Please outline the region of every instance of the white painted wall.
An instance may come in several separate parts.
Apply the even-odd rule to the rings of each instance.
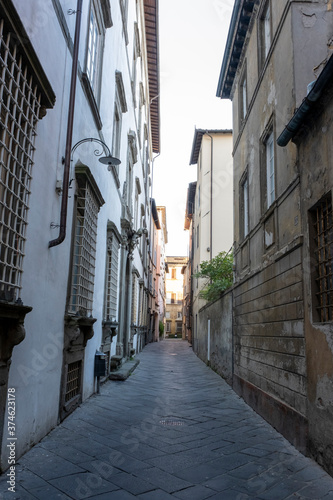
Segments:
[[[24,304],[34,307],[25,319],[26,339],[14,348],[9,378],[9,387],[16,387],[16,398],[17,458],[58,424],[59,392],[61,380],[63,355],[64,319],[71,248],[71,236],[73,212],[74,184],[68,201],[67,234],[65,241],[59,246],[49,249],[48,242],[58,236],[58,229],[50,229],[51,222],[59,223],[61,198],[55,191],[57,179],[62,179],[63,168],[61,160],[65,153],[65,147],[69,93],[72,60],[51,1],[37,0],[30,2],[14,0],[14,4],[29,35],[48,79],[56,95],[56,104],[38,124],[31,191],[24,270],[21,295]],[[106,29],[100,109],[100,113],[103,124],[102,132],[106,143],[111,147],[112,141],[115,71],[122,71],[127,101],[128,111],[122,116],[121,164],[119,170],[120,190],[116,185],[113,175],[93,154],[95,144],[84,144],[77,149],[74,156],[73,167],[78,160],[89,166],[105,201],[99,212],[98,221],[93,315],[97,320],[94,326],[94,337],[88,341],[85,353],[85,366],[83,386],[83,400],[94,392],[94,354],[101,344],[104,294],[107,221],[114,221],[120,233],[121,196],[126,176],[127,148],[127,135],[130,130],[137,132],[137,117],[138,107],[134,109],[130,83],[132,66],[134,20],[138,21],[141,44],[144,39],[143,28],[143,2],[139,1],[139,19],[137,19],[136,2],[129,2],[128,27],[129,45],[125,45],[120,9],[118,0],[110,0],[113,27]],[[77,83],[73,143],[87,137],[99,137],[82,85],[78,79]],[[79,65],[83,70],[85,61],[89,1],[83,3],[79,58]],[[149,216],[142,169],[142,152],[138,144],[138,160],[134,168],[134,177],[139,177],[142,188],[139,201],[146,206],[147,227],[149,227]],[[143,109],[143,123],[147,123],[148,104],[149,100],[146,63],[140,64],[140,58],[137,65],[137,84],[142,81],[145,89],[146,105]],[[60,0],[72,39],[74,36],[75,15],[69,16],[66,10],[76,8],[76,2]],[[143,278],[144,272],[141,257],[136,249],[134,256],[134,264]],[[116,338],[112,344],[112,354],[115,354]],[[2,454],[7,453],[3,445]]]
[[[229,251],[233,242],[233,184],[232,149],[232,134],[220,131],[215,133],[211,132],[202,136],[201,147],[197,169],[197,183],[195,199],[195,210],[193,220],[193,227],[195,231],[193,259],[193,273],[200,269],[200,262],[209,261],[212,255],[213,259],[220,251]],[[203,278],[199,278],[197,288],[197,280],[195,277],[192,282],[193,292],[193,318],[206,303],[204,299],[199,298],[199,293],[208,281]],[[211,161],[211,140],[210,135],[213,139],[213,161]],[[199,248],[197,244],[197,233],[199,225]],[[211,185],[211,166],[213,175]],[[212,208],[212,221],[210,216]],[[211,237],[211,226],[212,228],[212,240]]]

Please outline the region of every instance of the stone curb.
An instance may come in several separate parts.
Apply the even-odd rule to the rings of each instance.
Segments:
[[[129,360],[124,363],[119,370],[110,373],[109,378],[110,380],[117,381],[124,381],[127,379],[140,363],[140,360],[132,360],[134,361]]]

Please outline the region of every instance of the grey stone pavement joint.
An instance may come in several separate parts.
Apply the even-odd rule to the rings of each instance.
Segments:
[[[135,498],[146,500],[306,500],[333,499],[333,479],[318,464],[300,453],[238,397],[226,382],[197,358],[188,344],[180,340],[167,340],[148,345],[138,357],[140,364],[125,381],[109,381],[102,385],[100,394],[91,397],[37,445],[17,461],[16,468],[16,493],[8,491],[6,472],[0,477],[0,500],[60,499],[129,500]]]

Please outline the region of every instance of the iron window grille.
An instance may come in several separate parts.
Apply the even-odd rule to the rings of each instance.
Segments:
[[[110,320],[117,317],[117,297],[118,279],[119,249],[119,244],[116,238],[113,233],[107,238],[106,272],[106,286],[105,297],[104,316],[106,320]]]
[[[0,19],[0,111],[1,120],[0,133],[0,239],[1,243],[0,258],[0,299],[11,300],[17,299],[20,295],[23,267],[24,250],[26,238],[26,231],[34,151],[34,144],[41,101],[41,95],[31,73],[24,61],[17,44],[15,35],[9,31],[3,19]]]
[[[93,303],[94,277],[95,273],[95,262],[97,231],[97,219],[99,208],[98,201],[88,181],[84,176],[79,176],[77,182],[76,217],[73,256],[71,290],[69,308],[69,313],[79,313],[83,315],[91,314]]]
[[[314,238],[316,262],[315,277],[315,286],[316,308],[318,315],[318,320],[321,322],[333,321],[333,229],[332,204],[331,195],[323,198],[312,211],[313,219]]]
[[[81,374],[82,360],[71,363],[68,364],[67,375],[66,385],[65,400],[66,403],[72,399],[76,396],[80,394],[81,380]]]
[[[136,325],[137,323],[137,290],[138,292],[137,277],[136,275],[133,271],[132,276],[132,301],[131,320],[132,324]]]

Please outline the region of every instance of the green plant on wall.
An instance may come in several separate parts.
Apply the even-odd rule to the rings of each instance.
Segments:
[[[162,321],[159,321],[159,336],[162,337],[164,332],[164,325]]]
[[[200,292],[199,296],[208,301],[213,301],[219,298],[221,294],[231,286],[233,282],[233,252],[221,252],[215,257],[209,261],[203,261],[200,265],[200,271],[193,276],[196,278],[208,278],[210,281]]]

